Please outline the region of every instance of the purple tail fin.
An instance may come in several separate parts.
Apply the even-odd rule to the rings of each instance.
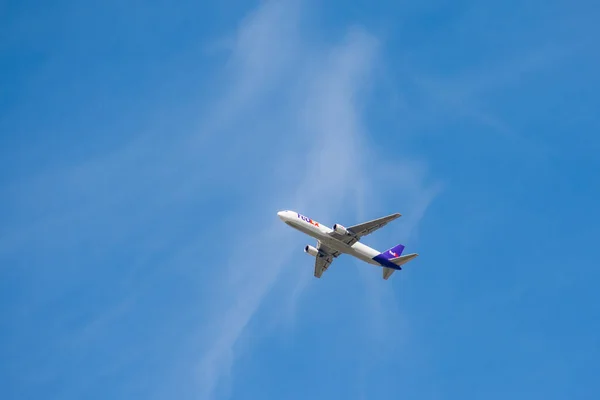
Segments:
[[[387,260],[398,257],[401,255],[405,247],[404,245],[400,244],[399,244],[381,253],[378,257],[383,258]]]
[[[395,270],[399,270],[402,268],[390,261],[390,260],[401,256],[402,251],[404,250],[405,246],[401,244],[399,244],[381,253],[372,259],[377,262],[384,267],[391,268]]]

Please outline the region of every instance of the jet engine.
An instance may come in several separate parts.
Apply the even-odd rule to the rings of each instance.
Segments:
[[[349,234],[349,233],[345,227],[339,224],[334,224],[333,229],[336,233],[343,235],[345,235]]]
[[[315,247],[308,245],[307,245],[304,250],[307,253],[315,257],[317,256],[319,252]]]

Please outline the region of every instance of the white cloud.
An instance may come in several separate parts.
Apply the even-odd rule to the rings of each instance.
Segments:
[[[424,182],[423,167],[410,161],[389,159],[384,163],[369,144],[365,113],[374,65],[381,57],[378,40],[361,29],[350,29],[339,44],[307,40],[305,30],[315,37],[314,30],[303,25],[303,11],[296,2],[266,1],[243,21],[234,40],[226,70],[218,79],[219,91],[196,128],[167,136],[142,134],[123,149],[76,166],[45,173],[36,180],[5,190],[25,217],[1,231],[0,254],[16,254],[28,247],[37,249],[41,260],[31,264],[45,291],[31,291],[30,308],[41,313],[39,305],[49,303],[73,286],[80,290],[100,272],[115,267],[102,262],[114,260],[112,253],[133,253],[137,262],[118,273],[118,284],[111,283],[118,294],[86,314],[85,322],[68,332],[60,325],[54,335],[75,345],[60,347],[74,361],[90,356],[99,341],[109,346],[110,334],[119,335],[119,325],[137,311],[137,302],[160,275],[184,274],[199,286],[197,303],[181,314],[199,312],[190,318],[204,321],[191,335],[190,342],[179,336],[188,358],[161,336],[160,342],[172,350],[175,365],[167,367],[178,384],[165,386],[156,391],[169,395],[194,381],[191,397],[210,398],[231,373],[241,338],[272,288],[277,284],[286,288],[276,300],[284,312],[293,310],[312,277],[312,260],[304,257],[293,233],[279,221],[275,212],[282,208],[297,209],[323,220],[373,218],[375,210],[387,209],[381,198],[397,187],[403,187],[401,210],[404,214],[402,227],[415,226],[435,193]],[[171,226],[172,210],[190,202],[200,203],[221,190],[230,198],[240,198],[211,232],[203,232],[199,223],[197,236],[190,237]],[[375,284],[380,278],[379,272],[365,267],[364,275],[372,293],[373,320],[385,329],[381,311],[382,298],[391,294]],[[304,269],[287,269],[285,282],[277,282],[285,265],[299,255]],[[56,377],[62,372],[52,360],[39,368]],[[228,237],[228,242],[206,240],[208,235]],[[36,358],[23,360],[23,372],[36,362]],[[57,285],[45,285],[44,278],[56,275]],[[81,388],[94,379],[91,373],[79,383]],[[162,252],[166,261],[149,262]],[[131,358],[145,352],[141,348],[134,349]],[[227,254],[221,261],[213,253]],[[69,254],[68,262],[62,261],[62,254]],[[193,364],[193,379],[187,373]]]
[[[239,225],[248,226],[231,242],[238,243],[223,270],[228,277],[218,291],[222,295],[213,300],[210,319],[204,323],[201,334],[205,347],[198,366],[200,398],[210,398],[222,380],[230,377],[238,341],[291,255],[301,254],[293,244],[288,231],[274,215],[277,210],[285,208],[301,210],[307,214],[329,219],[351,213],[362,192],[371,188],[365,174],[378,171],[368,166],[370,158],[362,108],[365,104],[365,90],[371,79],[370,73],[378,55],[378,44],[375,38],[359,29],[352,29],[341,44],[330,47],[299,43],[287,36],[285,26],[299,26],[298,9],[284,11],[285,3],[263,3],[242,26],[233,55],[241,63],[236,81],[245,82],[258,80],[259,84],[244,87],[244,98],[253,98],[257,102],[263,101],[260,95],[279,96],[286,107],[275,126],[265,126],[261,134],[276,137],[282,134],[292,145],[273,151],[269,175],[263,176],[261,186],[271,187],[279,178],[278,170],[290,171],[288,177],[295,184],[285,186],[283,191],[270,192],[261,207],[270,219],[262,231],[254,232],[253,217],[247,216]],[[410,173],[419,171],[401,162],[388,165],[399,185],[406,183],[411,209],[416,211],[415,225],[434,194]],[[293,275],[292,290],[278,301],[292,308],[312,274]],[[295,63],[272,63],[272,52],[283,47],[296,48]],[[262,71],[267,71],[272,80],[284,76],[293,78],[270,94],[264,92],[262,85],[272,87],[272,82]],[[269,110],[262,109],[259,114],[269,119]],[[233,112],[228,118],[240,118]],[[293,156],[299,151],[304,157]]]
[[[573,53],[573,47],[566,47],[562,44],[554,41],[548,43],[515,51],[516,55],[508,57],[500,54],[500,61],[491,62],[487,60],[481,65],[463,69],[453,76],[437,77],[428,75],[423,68],[408,71],[407,75],[411,83],[415,85],[424,98],[426,106],[422,110],[414,109],[410,113],[420,113],[421,123],[440,123],[445,124],[448,118],[464,118],[481,125],[487,131],[496,135],[513,144],[512,149],[528,158],[545,156],[548,151],[547,145],[526,132],[521,132],[513,126],[504,118],[494,111],[494,105],[488,101],[498,92],[514,90],[515,86],[526,80],[529,76],[559,65]],[[437,115],[432,120],[431,115]]]

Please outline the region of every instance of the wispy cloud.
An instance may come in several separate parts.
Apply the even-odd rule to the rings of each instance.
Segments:
[[[219,290],[225,298],[233,296],[233,301],[220,302],[212,311],[213,317],[207,325],[213,331],[207,341],[207,351],[202,355],[199,367],[202,398],[208,397],[222,377],[228,376],[233,360],[236,342],[273,284],[286,260],[286,254],[297,253],[291,246],[291,237],[287,232],[282,234],[281,222],[275,217],[275,211],[284,208],[292,208],[322,216],[331,215],[352,196],[354,178],[361,174],[360,142],[362,129],[356,104],[363,81],[368,78],[369,69],[374,57],[375,45],[373,38],[358,30],[347,37],[345,43],[332,49],[308,51],[301,56],[302,63],[295,66],[290,76],[297,76],[301,84],[290,82],[289,116],[278,129],[295,145],[273,159],[270,167],[293,171],[288,177],[296,183],[286,192],[280,192],[266,203],[270,211],[267,215],[272,220],[263,231],[253,232],[252,223],[235,241],[239,243],[224,270],[229,276],[226,285]],[[268,20],[261,14],[271,15],[269,3],[254,16],[265,24],[281,24],[279,19]],[[264,248],[275,249],[277,254],[248,257],[252,249]],[[288,154],[300,151],[304,158],[288,160]],[[247,20],[248,27],[256,28],[255,20]],[[263,177],[266,181],[277,178],[272,175]],[[286,129],[286,125],[298,125],[293,129]],[[283,23],[295,24],[293,15],[291,20]],[[263,62],[269,64],[269,56],[264,57]],[[245,46],[252,46],[253,42],[244,42]],[[246,34],[243,26],[241,35]],[[272,135],[280,134],[272,131]]]
[[[0,230],[0,255],[13,259],[32,247],[39,251],[16,261],[27,265],[36,282],[23,292],[30,297],[31,316],[45,313],[42,305],[63,300],[69,291],[81,290],[99,294],[111,287],[111,298],[101,300],[94,309],[58,311],[56,328],[44,340],[76,366],[100,344],[110,347],[118,326],[128,324],[158,280],[176,275],[188,277],[195,293],[184,302],[192,304],[173,317],[166,307],[154,315],[160,322],[147,319],[143,324],[161,324],[161,340],[173,355],[162,369],[170,371],[155,395],[179,393],[185,397],[208,399],[224,388],[240,349],[240,339],[274,287],[282,288],[276,301],[283,313],[292,312],[312,278],[312,260],[302,257],[293,232],[283,226],[275,214],[280,208],[297,209],[321,219],[358,220],[376,217],[375,210],[400,209],[405,215],[401,229],[416,225],[436,192],[425,180],[426,169],[412,160],[388,157],[385,164],[371,162],[380,159],[371,145],[365,116],[374,65],[383,59],[377,39],[360,28],[351,28],[339,43],[316,42],[312,27],[304,21],[305,10],[295,1],[266,1],[244,19],[230,45],[225,71],[215,78],[215,94],[193,126],[165,136],[159,131],[145,132],[121,149],[79,165],[50,170],[33,179],[2,188],[9,209],[16,210],[11,221]],[[119,336],[119,340],[136,342],[118,359],[104,360],[102,371],[115,371],[143,355],[143,346],[155,346]],[[33,358],[18,363],[23,376],[34,363],[46,382],[64,373],[56,360]],[[400,204],[389,204],[370,194],[375,188],[384,198],[388,181],[406,188]],[[368,268],[367,283],[373,293],[371,308],[381,310],[381,296],[391,295],[375,285],[381,274]],[[184,331],[171,344],[167,319],[202,320],[201,326],[188,322]],[[215,208],[213,203],[224,204],[228,211],[221,217],[206,214],[191,227],[186,224],[190,213]],[[67,390],[77,395],[98,376],[91,374]],[[303,268],[282,268],[300,254]],[[60,260],[68,255],[58,268],[46,268],[48,260]],[[81,317],[76,326],[69,326],[70,312]],[[381,311],[372,318],[384,328]],[[113,254],[122,254],[122,261],[114,264]],[[213,235],[227,240],[209,240]]]
[[[496,135],[512,145],[513,150],[529,157],[544,155],[548,152],[547,145],[531,136],[526,132],[522,132],[496,111],[490,100],[501,91],[510,90],[536,73],[555,67],[572,53],[574,49],[555,43],[549,43],[522,49],[509,57],[499,60],[489,60],[462,70],[460,74],[452,76],[435,76],[423,70],[416,70],[415,64],[407,74],[407,80],[416,87],[418,93],[424,98],[420,124],[443,121],[456,118],[474,122],[482,127],[489,134]],[[430,115],[437,115],[433,120]]]
[[[264,135],[283,136],[292,146],[282,148],[269,164],[271,171],[290,171],[287,177],[295,183],[264,199],[262,206],[269,211],[265,215],[273,220],[256,233],[252,217],[245,217],[240,224],[247,227],[233,242],[237,243],[223,271],[229,277],[218,291],[221,295],[214,302],[210,319],[202,326],[210,329],[209,335],[204,330],[201,335],[206,346],[198,367],[202,398],[210,398],[223,378],[230,377],[238,341],[291,255],[299,253],[288,232],[275,217],[275,211],[284,208],[303,210],[307,214],[331,219],[356,214],[357,199],[365,199],[364,192],[372,188],[367,174],[382,172],[370,167],[368,161],[373,155],[369,150],[367,130],[364,119],[368,85],[372,80],[370,72],[379,55],[377,40],[363,30],[351,28],[342,43],[329,47],[315,46],[308,42],[299,43],[294,65],[272,65],[270,52],[263,49],[277,50],[277,45],[267,45],[261,38],[249,39],[249,32],[271,32],[272,41],[284,40],[289,47],[296,43],[275,27],[299,25],[299,14],[289,13],[273,12],[272,7],[282,7],[282,3],[266,3],[243,24],[239,34],[245,40],[238,40],[234,54],[262,54],[249,60],[249,74],[265,69],[273,75],[295,77],[274,91],[286,105],[285,116],[276,126],[263,131]],[[396,162],[386,166],[397,185],[405,183],[411,203],[407,208],[407,212],[416,212],[415,225],[434,195],[420,179],[418,169],[405,162]],[[312,274],[294,274],[290,292],[277,301],[290,307],[285,310],[291,310]],[[277,172],[263,176],[262,186],[270,186],[279,179]],[[251,97],[264,91],[257,85],[246,94]],[[359,214],[362,218],[367,215],[362,204]],[[261,115],[268,119],[268,110],[261,110]],[[288,68],[283,73],[277,68]],[[268,80],[261,83],[269,86]]]

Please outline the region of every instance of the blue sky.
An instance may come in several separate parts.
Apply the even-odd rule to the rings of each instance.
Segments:
[[[598,21],[600,7],[591,1],[503,2],[489,3],[461,1],[387,2],[248,1],[224,3],[103,1],[7,2],[0,4],[0,351],[0,398],[113,399],[247,399],[251,398],[446,399],[596,399],[600,394],[595,372],[600,368],[600,275],[597,256],[600,149]],[[312,277],[313,261],[302,249],[312,241],[282,224],[275,212],[293,208],[325,224],[349,225],[398,211],[403,217],[362,241],[382,250],[401,242],[422,256],[385,282],[378,269],[341,256],[319,281]]]

